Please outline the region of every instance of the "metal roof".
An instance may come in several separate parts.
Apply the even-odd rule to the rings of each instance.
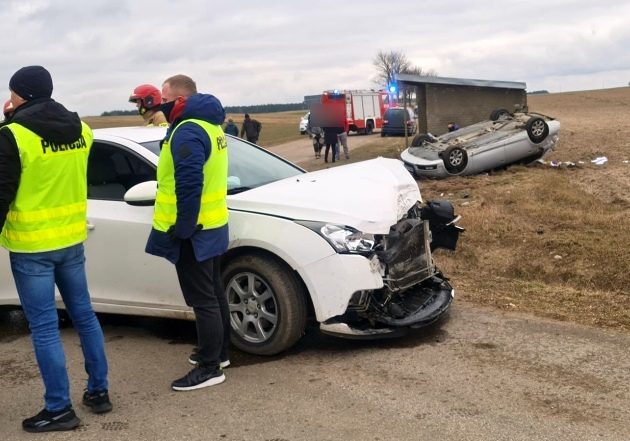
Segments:
[[[437,84],[463,86],[486,87],[500,88],[517,89],[526,89],[526,83],[522,82],[485,80],[473,79],[454,78],[430,76],[422,76],[406,74],[397,74],[397,81],[400,83],[412,84],[416,85],[423,84]]]

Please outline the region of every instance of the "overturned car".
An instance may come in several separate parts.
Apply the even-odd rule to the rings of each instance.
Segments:
[[[410,147],[402,152],[401,157],[406,167],[414,176],[422,178],[443,178],[456,175],[470,175],[503,167],[517,163],[526,164],[536,161],[554,149],[559,138],[560,122],[546,115],[523,112],[510,113],[502,108],[492,112],[490,119],[435,137],[429,134],[419,134],[413,140]]]

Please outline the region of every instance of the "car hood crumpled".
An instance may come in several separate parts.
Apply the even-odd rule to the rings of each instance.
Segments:
[[[261,213],[298,220],[318,221],[350,226],[362,232],[374,234],[387,234],[389,230],[417,201],[421,201],[421,195],[417,183],[398,159],[378,158],[366,161],[300,175],[278,181],[228,197],[229,209]]]

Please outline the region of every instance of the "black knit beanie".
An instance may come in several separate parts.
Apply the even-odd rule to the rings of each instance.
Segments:
[[[36,66],[27,66],[20,69],[12,76],[9,82],[9,88],[23,99],[28,101],[39,98],[50,98],[53,90],[53,83],[50,73],[44,67],[35,65]]]

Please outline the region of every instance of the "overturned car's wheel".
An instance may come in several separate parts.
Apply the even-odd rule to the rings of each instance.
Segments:
[[[412,148],[413,147],[418,147],[422,145],[424,141],[429,142],[435,142],[435,139],[430,136],[426,134],[417,134],[413,139],[411,143]]]
[[[447,171],[452,174],[458,174],[464,171],[467,165],[468,159],[466,150],[460,147],[456,146],[450,146],[440,154],[443,160]]]
[[[538,117],[532,117],[527,121],[526,125],[526,129],[528,136],[532,142],[537,144],[541,142],[548,136],[549,132],[549,127],[547,123],[542,118]]]
[[[292,272],[282,264],[272,258],[264,258],[258,255],[245,255],[234,258],[225,265],[222,275],[229,306],[232,331],[232,343],[238,348],[246,352],[261,355],[274,355],[287,349],[295,343],[302,335],[306,326],[307,310],[305,295],[301,286]]]
[[[499,108],[492,111],[490,116],[490,120],[495,121],[499,120],[503,120],[511,116],[511,115],[507,110],[502,108]]]

